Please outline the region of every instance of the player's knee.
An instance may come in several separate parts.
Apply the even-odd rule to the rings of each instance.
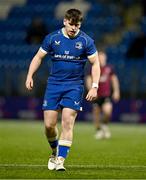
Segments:
[[[55,129],[56,125],[55,123],[48,122],[45,124],[45,128],[48,130],[50,130]]]
[[[56,129],[53,127],[47,126],[49,127],[45,127],[45,133],[47,137],[50,137],[50,135],[53,136],[56,134]]]
[[[107,115],[108,116],[110,116],[112,113],[112,109],[109,105],[109,107],[103,108],[103,113]]]
[[[76,113],[77,115],[76,111],[67,111],[63,113],[62,118],[62,130],[65,131],[71,132],[73,129],[75,119],[76,117]]]
[[[72,128],[70,127],[72,127],[70,122],[68,121],[63,121],[62,124],[63,129],[67,129],[68,130]]]
[[[107,114],[105,115],[110,116],[112,113],[112,109],[110,108],[108,108],[104,110],[104,114]]]
[[[73,126],[70,118],[69,117],[62,120],[62,129],[65,130],[69,131],[73,129]]]

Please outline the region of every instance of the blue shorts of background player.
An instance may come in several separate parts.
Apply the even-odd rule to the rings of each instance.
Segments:
[[[64,84],[59,84],[59,88],[58,89],[58,84],[52,83],[48,83],[45,94],[44,99],[43,106],[43,110],[59,110],[63,108],[64,107],[70,108],[78,111],[82,111],[82,102],[84,90],[84,86],[81,84],[72,84],[68,83]]]

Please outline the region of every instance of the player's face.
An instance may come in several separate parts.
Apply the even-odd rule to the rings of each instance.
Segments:
[[[65,29],[66,32],[69,37],[74,37],[81,26],[81,22],[79,22],[75,24],[73,24],[71,20],[64,19],[64,23]]]
[[[101,52],[99,52],[99,56],[100,66],[102,67],[106,65],[106,63],[107,57],[105,53]]]

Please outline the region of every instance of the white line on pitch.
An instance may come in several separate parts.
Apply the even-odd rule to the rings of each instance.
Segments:
[[[76,164],[78,165],[73,164],[75,165],[66,165],[66,167],[71,167],[75,168],[73,167],[80,168],[146,168],[146,165],[91,165],[93,164],[89,165],[82,165]],[[0,164],[0,167],[47,167],[47,163],[46,165],[42,164]]]

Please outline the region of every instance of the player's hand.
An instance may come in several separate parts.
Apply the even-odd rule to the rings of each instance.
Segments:
[[[32,90],[33,86],[33,78],[28,76],[25,83],[26,87],[28,90]]]
[[[119,92],[113,92],[112,97],[112,99],[116,102],[118,102],[120,100],[120,96]]]
[[[92,101],[96,99],[97,97],[97,88],[91,88],[88,93],[86,97],[87,102],[88,101]]]

